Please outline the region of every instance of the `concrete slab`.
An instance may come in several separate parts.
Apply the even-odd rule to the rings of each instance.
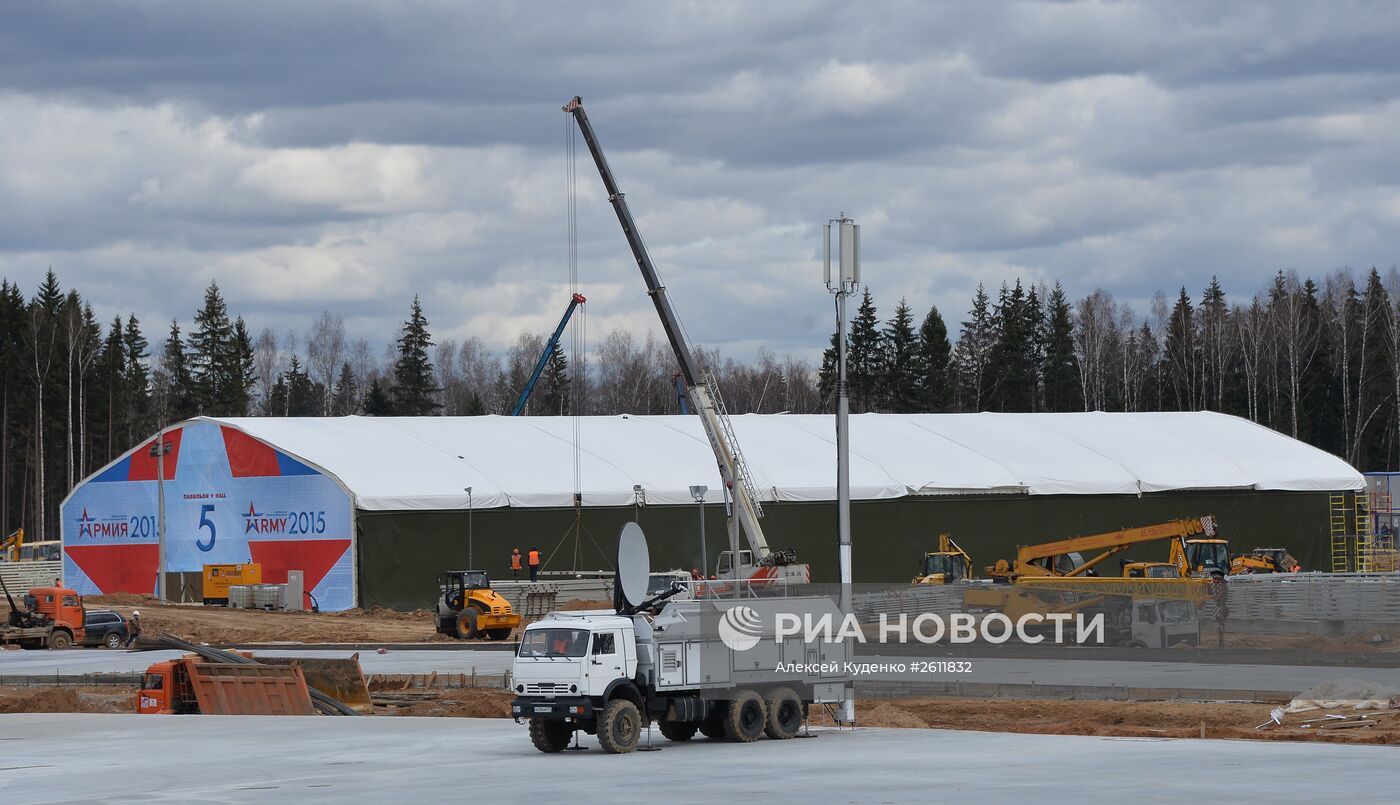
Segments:
[[[817,740],[766,741],[748,745],[696,741],[675,745],[652,733],[662,752],[609,756],[584,737],[589,751],[544,755],[531,748],[524,726],[504,720],[387,718],[167,717],[115,715],[0,715],[0,801],[8,804],[81,801],[210,802],[441,802],[463,799],[494,802],[713,802],[717,801],[810,802],[1015,801],[1045,803],[1218,801],[1244,769],[1302,769],[1262,788],[1270,802],[1388,801],[1400,785],[1394,748],[1272,742],[1129,739],[916,730],[819,731]]]
[[[182,652],[174,651],[127,652],[98,649],[61,651],[0,651],[0,676],[108,673],[139,673],[156,661],[181,656]],[[366,674],[424,674],[433,672],[470,675],[474,670],[478,675],[501,674],[509,669],[512,658],[510,653],[495,651],[395,651],[382,655],[369,651],[360,651],[360,665]],[[332,658],[345,658],[356,652],[341,650],[309,650],[279,649],[256,651],[257,655]]]
[[[858,676],[858,682],[964,682],[1018,685],[1219,690],[1301,691],[1328,679],[1355,678],[1400,688],[1400,668],[1214,664],[1005,658],[971,658],[971,673],[920,670],[911,664],[920,659],[907,656],[856,657],[858,662],[903,663],[911,667],[903,673],[876,673]],[[102,673],[138,673],[159,659],[178,656],[178,652],[126,652],[95,649],[60,651],[0,651],[0,676]],[[512,655],[496,650],[391,651],[383,656],[371,651],[360,651],[360,663],[366,674],[469,674],[488,675],[501,674],[509,669]],[[279,649],[256,652],[269,656],[347,657],[351,651]]]

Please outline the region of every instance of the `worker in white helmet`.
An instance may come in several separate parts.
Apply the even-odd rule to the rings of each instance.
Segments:
[[[127,622],[128,634],[128,639],[126,645],[128,648],[134,645],[141,633],[140,615],[139,610],[134,610]]]

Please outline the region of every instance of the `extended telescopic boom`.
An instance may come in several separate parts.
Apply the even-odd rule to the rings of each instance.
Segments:
[[[678,364],[690,407],[700,415],[717,461],[722,480],[731,491],[740,525],[758,560],[767,557],[771,552],[759,523],[760,512],[752,485],[746,480],[742,457],[710,389],[701,376],[679,321],[642,240],[624,197],[618,186],[583,107],[581,98],[577,96],[562,108],[575,119],[600,174],[609,198],[642,275]]]

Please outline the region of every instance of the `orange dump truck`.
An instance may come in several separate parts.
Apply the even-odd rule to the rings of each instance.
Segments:
[[[143,714],[295,715],[314,715],[315,711],[301,667],[293,665],[238,664],[211,662],[197,655],[187,655],[179,659],[158,662],[149,667],[143,675],[137,702],[137,712]]]

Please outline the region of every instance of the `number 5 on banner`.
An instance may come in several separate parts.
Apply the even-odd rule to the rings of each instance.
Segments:
[[[216,528],[214,522],[209,519],[208,515],[215,510],[215,504],[205,504],[201,506],[200,519],[198,528],[208,528],[208,545],[196,539],[196,547],[205,552],[211,551],[214,546],[216,538]]]

